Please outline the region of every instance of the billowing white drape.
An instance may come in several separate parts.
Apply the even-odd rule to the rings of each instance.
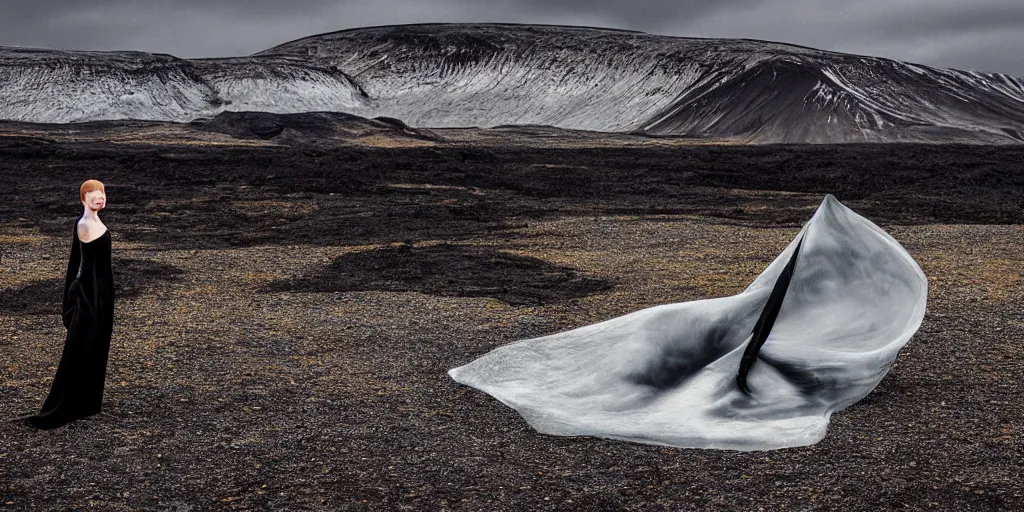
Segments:
[[[518,411],[531,426],[544,434],[577,436],[586,435],[682,447],[760,450],[813,444],[824,438],[831,413],[861,400],[883,379],[899,350],[919,328],[926,309],[927,280],[919,266],[899,243],[871,222],[851,211],[829,194],[790,245],[742,293],[729,297],[657,306],[573,330],[501,346],[466,365],[448,371],[455,381],[482,390]],[[800,242],[799,252],[777,317],[747,376],[748,395],[736,384],[740,360],[771,292]]]

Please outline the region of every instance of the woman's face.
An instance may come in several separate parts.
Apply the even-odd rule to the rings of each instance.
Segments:
[[[99,211],[105,207],[106,197],[104,190],[96,190],[86,193],[85,202],[86,207],[94,211]]]

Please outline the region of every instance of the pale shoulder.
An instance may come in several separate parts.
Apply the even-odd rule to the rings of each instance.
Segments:
[[[107,230],[106,226],[101,222],[97,220],[92,220],[84,218],[80,218],[77,222],[77,233],[80,241],[88,243],[103,235]]]

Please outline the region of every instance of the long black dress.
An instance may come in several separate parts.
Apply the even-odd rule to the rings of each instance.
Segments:
[[[99,237],[87,243],[79,240],[76,226],[72,234],[72,246],[65,281],[62,316],[67,332],[61,359],[48,396],[39,413],[26,419],[32,426],[42,429],[51,429],[100,412],[113,325],[114,289],[111,261],[111,239],[109,230]]]

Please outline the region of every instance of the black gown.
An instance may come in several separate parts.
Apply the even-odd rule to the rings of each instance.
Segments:
[[[109,230],[99,237],[87,243],[79,241],[76,225],[72,233],[72,246],[65,280],[62,319],[67,332],[61,359],[48,396],[38,414],[27,418],[28,423],[39,429],[51,429],[100,412],[105,380],[106,368],[113,325],[114,301],[114,287],[111,260],[111,238]]]

